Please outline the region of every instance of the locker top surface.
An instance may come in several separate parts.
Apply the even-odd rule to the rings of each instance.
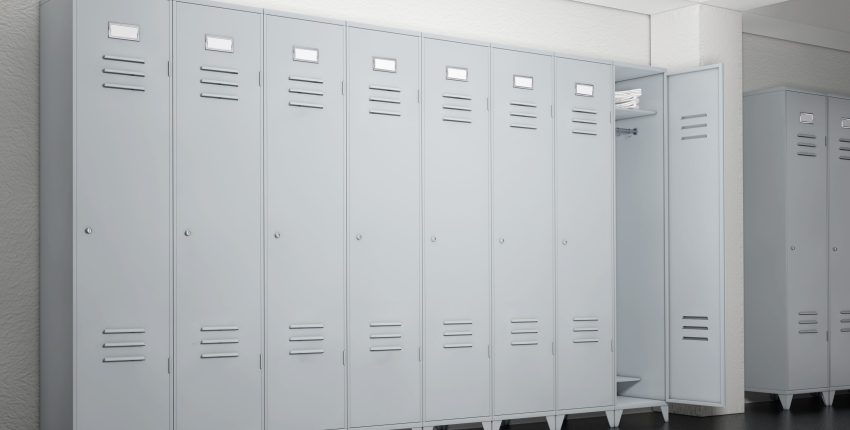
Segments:
[[[832,95],[815,91],[801,89],[797,88],[782,86],[773,87],[747,92],[744,93],[744,97],[748,97],[779,92],[793,92],[805,94],[824,96],[832,96],[844,98],[850,98],[846,96]]]
[[[264,13],[264,9],[256,7],[246,6],[223,2],[208,0],[173,0],[180,3],[181,3],[212,7],[260,14]],[[172,1],[170,0],[161,0],[164,1]]]

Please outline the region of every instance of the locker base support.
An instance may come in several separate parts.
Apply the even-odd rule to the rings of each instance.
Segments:
[[[832,406],[834,399],[834,398],[836,391],[832,390],[828,390],[830,391],[825,391],[821,392],[821,397],[823,402],[825,406]]]
[[[546,419],[549,430],[559,430],[560,428],[561,427],[556,427],[556,416],[546,416]]]
[[[500,430],[502,425],[502,420],[495,420],[491,422],[491,429],[494,430]]]
[[[553,430],[560,430],[563,426],[563,424],[566,418],[566,415],[560,414],[556,416],[555,429]]]
[[[779,399],[783,410],[788,410],[790,409],[793,398],[793,394],[778,394]]]
[[[662,415],[662,417],[665,423],[670,421],[669,420],[669,406],[665,405],[653,409],[663,414]]]
[[[610,428],[615,428],[619,427],[619,424],[623,414],[623,410],[613,410],[611,411],[606,411],[606,416]]]

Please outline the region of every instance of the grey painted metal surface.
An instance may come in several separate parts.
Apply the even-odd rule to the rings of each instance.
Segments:
[[[419,103],[420,61],[418,37],[362,29],[348,28],[349,162],[348,166],[349,214],[349,427],[417,422],[421,420],[420,279],[420,107]]]
[[[850,182],[850,118],[850,100],[839,98],[829,98],[829,144],[827,153],[829,177],[829,280],[830,386],[835,387],[850,387],[850,365],[848,361],[850,354],[850,262],[847,257],[850,250],[850,228],[847,221],[850,220],[850,194],[847,187]]]
[[[169,4],[143,5],[129,1],[88,1],[77,4],[77,47],[88,54],[77,56],[76,165],[76,220],[74,233],[76,238],[76,428],[105,429],[120,421],[129,429],[168,428],[170,411],[168,363],[170,347],[169,307],[170,289],[170,195],[169,78],[166,72],[169,55]],[[143,31],[146,37],[135,40],[118,39],[109,29],[117,23]]]
[[[490,416],[490,401],[490,116],[488,108],[490,81],[490,51],[488,47],[425,38],[423,42],[423,213],[424,363],[425,421]]]
[[[668,400],[679,403],[722,405],[725,397],[724,342],[724,235],[723,124],[722,95],[723,89],[721,66],[712,66],[692,71],[669,75],[667,92],[668,160],[668,349]]]
[[[614,222],[614,163],[615,159],[612,116],[613,84],[613,69],[611,65],[556,58],[556,141],[555,145],[556,207],[556,268],[557,374],[556,409],[575,409],[614,405],[613,313],[614,309]]]
[[[554,305],[554,258],[553,254],[554,220],[553,129],[552,109],[553,99],[553,57],[498,49],[492,49],[493,167],[493,228],[494,238],[493,263],[494,327],[494,413],[498,415],[552,410],[554,406]]]
[[[175,429],[259,429],[262,424],[262,377],[260,368],[263,336],[262,323],[262,216],[263,201],[262,94],[259,79],[262,68],[262,14],[180,3],[176,3],[174,20],[175,126]]]
[[[345,100],[343,92],[345,69],[345,27],[338,25],[266,15],[265,57],[267,209],[266,246],[267,275],[266,400],[267,426],[273,428],[336,429],[345,427],[345,368],[343,364],[345,337]]]
[[[786,217],[787,292],[788,296],[786,328],[789,338],[788,359],[789,389],[809,389],[828,386],[828,353],[826,332],[828,325],[828,312],[827,193],[827,152],[826,143],[827,121],[827,105],[825,96],[787,92],[786,114],[787,134],[786,138],[787,164],[786,188],[787,192]],[[800,117],[806,114],[813,114],[812,123],[804,123]]]

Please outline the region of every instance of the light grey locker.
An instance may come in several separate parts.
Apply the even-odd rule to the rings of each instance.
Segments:
[[[174,5],[175,159],[175,429],[260,429],[262,422],[262,377],[260,369],[263,337],[262,322],[262,223],[263,189],[262,93],[259,80],[262,67],[262,15],[258,13],[178,2]]]
[[[602,407],[614,404],[613,316],[614,301],[614,188],[614,146],[612,121],[613,71],[612,65],[560,58],[556,58],[556,136],[555,149],[556,241],[557,399],[556,410]]]
[[[342,91],[345,69],[345,33],[342,25],[268,15],[265,19],[267,222],[266,234],[267,248],[267,330],[266,401],[267,425],[271,428],[336,429],[345,427],[345,369],[343,365],[345,342],[345,98]]]
[[[850,220],[850,194],[847,187],[850,182],[850,100],[843,98],[829,97],[829,105],[828,134],[829,138],[827,155],[828,159],[829,221],[829,309],[830,385],[832,391],[850,388],[850,314],[850,262],[847,257],[850,246],[850,228],[847,221]]]
[[[76,251],[76,400],[75,429],[107,429],[119,421],[128,429],[168,428],[170,419],[168,360],[170,348],[169,312],[170,300],[170,186],[169,79],[168,75],[170,7],[165,1],[142,5],[131,1],[86,1],[77,2],[76,91],[75,197],[76,205],[75,241]]]
[[[493,139],[493,281],[494,415],[551,411],[554,406],[554,211],[553,129],[552,111],[553,97],[553,56],[493,48],[491,56]]]
[[[489,47],[434,39],[423,38],[423,95],[424,259],[423,271],[425,342],[424,365],[425,421],[490,416],[490,377],[489,354],[490,328],[490,128],[488,102],[490,82]]]
[[[721,66],[711,66],[700,69],[669,75],[667,93],[668,159],[667,197],[668,319],[668,401],[679,403],[722,406],[725,402],[724,313],[725,270],[724,265],[724,181],[723,72]]]
[[[418,36],[360,28],[348,27],[348,75],[349,155],[348,159],[349,333],[349,395],[348,426],[353,427],[421,422],[420,241],[420,108],[419,103],[420,57]]]
[[[788,307],[787,327],[789,339],[789,386],[793,389],[808,389],[828,386],[828,350],[826,342],[828,300],[827,207],[827,151],[826,147],[827,115],[826,98],[818,95],[789,92],[787,96],[787,166],[786,235]],[[814,118],[812,122],[799,120],[804,113],[811,113]]]

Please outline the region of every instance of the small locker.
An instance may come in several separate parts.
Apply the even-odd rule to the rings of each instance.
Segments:
[[[420,106],[419,102],[420,62],[420,38],[416,35],[348,27],[348,113],[349,117],[348,194],[349,303],[348,316],[349,350],[346,361],[349,367],[348,426],[353,427],[394,424],[421,423],[420,260],[421,243],[420,204]]]
[[[789,407],[794,393],[823,392],[825,401],[829,402],[829,322],[829,256],[838,252],[829,252],[828,199],[828,168],[833,166],[828,145],[827,96],[793,90],[778,89],[749,94],[745,97],[744,188],[745,195],[744,218],[745,247],[746,387],[748,391],[778,394],[785,408]]]
[[[614,401],[613,317],[614,305],[614,144],[612,119],[613,69],[611,65],[563,58],[556,58],[556,133],[555,150],[556,250],[557,392],[557,411],[610,407]]]
[[[263,347],[262,315],[263,261],[262,230],[263,185],[262,94],[259,79],[262,68],[262,17],[260,13],[178,2],[174,5],[175,214],[174,259],[175,287],[175,429],[260,429],[262,422],[262,396],[261,354]]]
[[[850,366],[848,359],[850,355],[850,261],[847,256],[850,255],[850,229],[846,220],[850,220],[850,193],[847,188],[850,183],[850,99],[839,97],[829,97],[828,146],[829,236],[829,296],[830,391],[850,389]]]
[[[345,99],[342,88],[345,70],[345,34],[343,25],[298,19],[267,14],[265,20],[266,166],[267,225],[266,229],[267,317],[266,401],[267,427],[278,429],[339,429],[345,427],[345,368],[343,364],[345,341]]]
[[[423,80],[424,252],[423,256],[424,322],[424,420],[428,422],[461,419],[469,420],[490,415],[490,376],[489,353],[490,329],[490,206],[489,191],[490,169],[490,127],[488,105],[490,75],[488,46],[423,38]]]
[[[171,206],[170,81],[168,75],[170,6],[168,2],[140,3],[132,0],[47,1],[41,4],[42,101],[41,106],[41,192],[42,402],[41,428],[50,430],[71,429],[109,430],[117,423],[130,430],[170,427],[170,377],[168,371],[170,352],[170,228]]]
[[[501,417],[522,414],[539,415],[554,408],[554,236],[553,107],[553,56],[494,48],[492,54],[493,180],[493,304],[494,416]]]

